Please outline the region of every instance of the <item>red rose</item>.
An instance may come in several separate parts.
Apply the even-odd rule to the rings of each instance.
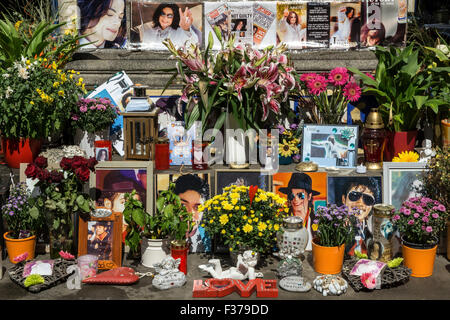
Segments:
[[[89,168],[86,166],[80,166],[82,167],[78,167],[75,171],[76,176],[77,174],[78,179],[84,182],[88,181],[89,180],[90,172]]]
[[[31,178],[32,179],[36,178],[39,171],[39,167],[38,167],[33,163],[29,163],[25,171],[25,174],[27,178]]]
[[[64,170],[70,170],[71,168],[71,167],[73,160],[71,158],[63,157],[60,163],[60,167]]]
[[[56,170],[54,170],[50,172],[50,181],[54,183],[59,183],[61,182],[63,178],[63,174],[60,172]]]
[[[38,179],[42,181],[49,181],[50,183],[50,172],[46,169],[40,169],[40,170],[37,175]]]
[[[74,156],[72,159],[73,161],[71,166],[73,170],[75,170],[83,166],[85,166],[89,163],[88,162],[84,157],[78,156]]]
[[[87,165],[90,170],[94,172],[95,172],[95,165],[99,164],[98,163],[98,162],[95,157],[91,157],[88,161]]]
[[[34,162],[37,166],[43,169],[47,167],[48,163],[47,160],[48,159],[42,156],[40,156],[36,158]]]

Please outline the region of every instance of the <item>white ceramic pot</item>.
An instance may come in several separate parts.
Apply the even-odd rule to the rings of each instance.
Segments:
[[[170,255],[170,248],[168,239],[147,239],[147,247],[143,248],[142,259],[141,263],[146,267],[152,267],[156,263],[162,262],[161,261]]]
[[[110,138],[109,133],[109,129],[105,129],[105,130],[93,133],[88,133],[87,131],[83,131],[79,129],[77,129],[74,137],[74,141],[75,145],[79,145],[82,150],[86,152],[87,157],[95,157],[95,141],[104,140],[109,140]]]

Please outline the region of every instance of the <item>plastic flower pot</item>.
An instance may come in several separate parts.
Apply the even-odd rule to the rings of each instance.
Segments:
[[[17,239],[9,238],[8,235],[11,232],[9,231],[4,234],[4,238],[6,247],[8,254],[9,259],[11,263],[16,264],[16,263],[13,259],[18,256],[27,252],[28,256],[26,260],[32,260],[35,256],[36,236],[34,235],[30,237],[21,239]]]
[[[402,239],[402,255],[404,259],[403,264],[408,268],[412,270],[411,276],[416,277],[428,277],[432,275],[433,271],[437,248],[437,244],[431,245],[421,245],[410,243]]]
[[[8,138],[2,137],[2,148],[4,155],[5,160],[7,164],[10,168],[20,168],[20,163],[32,163],[38,155],[41,149],[42,143],[42,139],[22,138]]]
[[[316,272],[323,274],[336,274],[340,273],[343,265],[344,256],[345,248],[345,243],[340,246],[330,247],[321,246],[312,241],[313,265]]]

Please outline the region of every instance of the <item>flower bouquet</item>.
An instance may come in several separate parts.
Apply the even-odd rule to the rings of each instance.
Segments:
[[[70,253],[73,249],[73,215],[77,213],[82,217],[86,214],[89,214],[94,207],[93,203],[88,194],[83,193],[83,185],[89,180],[90,172],[94,172],[97,161],[95,158],[88,159],[78,156],[71,158],[63,158],[59,164],[62,171],[54,169],[50,171],[47,168],[47,159],[41,156],[36,158],[34,162],[29,164],[25,170],[25,174],[27,178],[39,180],[36,184],[40,191],[40,195],[31,199],[31,210],[45,213],[45,217],[50,234],[50,255],[52,259],[59,257],[59,252],[62,250]]]
[[[311,114],[308,115],[311,121],[320,124],[337,124],[341,123],[342,118],[349,102],[355,102],[361,97],[361,89],[356,82],[352,74],[346,68],[338,67],[327,73],[318,74],[314,73],[306,73],[301,75],[299,79],[299,83],[306,96],[313,102],[314,106],[311,110]]]
[[[233,186],[224,188],[224,193],[217,195],[199,207],[199,212],[204,212],[202,225],[211,237],[216,235],[220,237],[229,248],[230,252],[238,250],[249,249],[259,253],[268,253],[276,246],[276,234],[282,223],[284,215],[289,211],[285,204],[286,200],[271,192],[267,192],[254,186],[249,187],[248,186]]]
[[[431,199],[427,197],[413,197],[403,202],[402,206],[398,212],[392,217],[392,221],[399,231],[403,239],[408,242],[415,244],[435,244],[437,241],[440,233],[445,227],[448,214],[444,205],[442,205],[439,201]]]
[[[279,146],[278,151],[280,156],[289,158],[291,157],[295,160],[300,160],[299,148],[301,140],[302,127],[297,124],[293,123],[287,128],[280,124],[276,126],[279,131]]]
[[[90,133],[98,132],[109,128],[113,124],[119,113],[119,109],[107,98],[81,98],[73,109],[71,116],[72,124],[73,128],[77,128],[83,131],[86,131]]]

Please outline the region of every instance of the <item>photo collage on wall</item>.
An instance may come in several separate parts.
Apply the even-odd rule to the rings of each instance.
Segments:
[[[403,46],[406,42],[406,24],[408,5],[407,0],[373,0],[261,1],[173,2],[165,3],[147,0],[105,0],[101,1],[81,0],[59,0],[58,5],[61,10],[62,19],[73,24],[74,19],[78,18],[77,28],[80,35],[87,36],[80,41],[84,49],[118,48],[163,51],[168,50],[163,41],[169,38],[177,49],[182,46],[191,44],[205,47],[211,32],[214,40],[213,51],[222,48],[214,31],[214,26],[219,28],[221,37],[225,42],[233,34],[236,38],[235,45],[244,44],[260,49],[283,42],[292,50],[322,49],[365,49],[379,45],[393,44]]]

